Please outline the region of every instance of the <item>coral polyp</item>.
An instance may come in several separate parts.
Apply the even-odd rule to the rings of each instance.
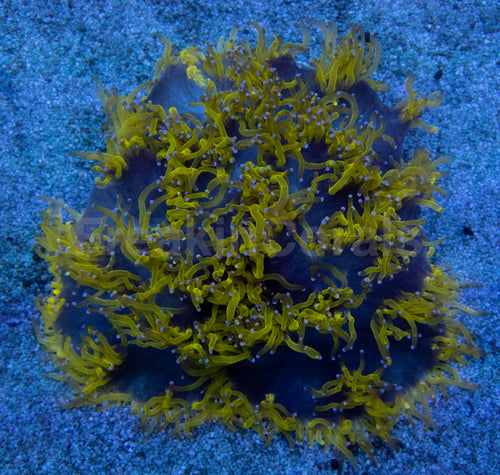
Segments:
[[[236,31],[205,51],[193,46],[178,53],[167,39],[153,78],[124,97],[116,92],[102,92],[106,116],[106,152],[80,154],[97,163],[98,178],[82,215],[51,199],[36,244],[54,276],[52,294],[39,302],[43,327],[38,337],[76,394],[69,406],[129,403],[149,430],[169,428],[185,435],[207,421],[219,421],[231,428],[253,429],[268,441],[275,435],[336,448],[354,463],[353,444],[372,454],[375,436],[391,444],[391,429],[402,415],[432,423],[427,399],[450,384],[465,387],[453,363],[463,363],[465,355],[479,355],[468,332],[454,317],[460,311],[471,311],[459,302],[460,284],[428,260],[434,249],[423,237],[421,207],[442,211],[436,200],[444,157],[433,160],[424,148],[403,155],[405,136],[411,127],[421,126],[430,132],[438,130],[420,120],[425,108],[440,105],[439,94],[418,96],[411,72],[405,85],[409,96],[391,108],[379,98],[387,86],[371,78],[381,58],[378,40],[356,25],[340,39],[333,25],[317,23],[323,34],[322,56],[304,64],[311,32],[302,25],[303,43],[286,43],[276,33],[270,42],[258,24],[256,46],[236,40]]]

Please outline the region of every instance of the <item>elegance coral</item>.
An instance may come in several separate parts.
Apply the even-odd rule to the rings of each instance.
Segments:
[[[332,24],[315,23],[324,33],[321,57],[305,67],[295,59],[306,51],[311,33],[303,26],[303,44],[286,43],[276,34],[270,43],[259,25],[256,47],[235,40],[236,31],[205,52],[194,46],[178,53],[164,37],[165,51],[152,79],[125,96],[102,92],[107,117],[106,152],[81,154],[84,158],[99,161],[95,168],[100,175],[82,215],[54,200],[45,214],[37,246],[54,276],[52,295],[39,302],[43,327],[38,337],[76,393],[69,406],[129,403],[148,429],[172,427],[176,433],[188,433],[209,420],[253,430],[269,441],[278,432],[290,439],[335,447],[355,464],[351,449],[355,443],[371,455],[375,436],[391,444],[390,430],[402,415],[432,423],[427,400],[449,384],[466,387],[451,362],[464,362],[464,355],[479,355],[467,330],[453,318],[460,310],[471,311],[459,303],[460,284],[428,260],[434,249],[423,237],[420,207],[442,211],[433,194],[444,192],[436,185],[445,157],[431,160],[429,152],[419,148],[407,162],[402,157],[404,137],[413,125],[436,131],[420,120],[425,108],[439,105],[440,95],[418,96],[410,72],[406,85],[408,97],[390,109],[378,97],[387,86],[370,78],[381,58],[378,40],[356,25],[341,39]],[[73,219],[65,222],[62,213],[69,213]]]

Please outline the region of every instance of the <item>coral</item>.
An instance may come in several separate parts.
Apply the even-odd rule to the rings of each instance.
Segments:
[[[472,387],[460,379],[453,362],[464,363],[464,355],[479,355],[467,330],[453,317],[460,311],[473,312],[459,302],[460,284],[428,260],[434,249],[423,237],[421,207],[442,211],[434,196],[444,192],[436,185],[445,156],[432,161],[429,152],[420,148],[403,159],[403,142],[410,127],[420,126],[437,131],[420,120],[425,108],[439,105],[440,95],[416,96],[411,72],[406,83],[408,97],[392,108],[383,104],[379,95],[388,87],[370,78],[380,61],[380,47],[375,37],[355,26],[340,39],[333,25],[317,23],[323,33],[322,55],[306,66],[298,58],[307,51],[310,33],[303,25],[303,44],[286,43],[276,34],[270,43],[259,25],[256,46],[235,40],[236,31],[205,51],[193,46],[177,54],[168,39],[153,78],[126,96],[102,91],[106,115],[106,152],[82,153],[83,158],[97,161],[98,178],[82,215],[51,198],[36,245],[54,277],[51,295],[39,302],[43,325],[38,337],[61,371],[58,378],[68,382],[76,393],[68,406],[95,405],[99,407],[129,402],[149,430],[171,427],[175,433],[189,434],[196,426],[215,419],[232,428],[253,429],[268,441],[279,432],[289,439],[335,447],[355,464],[351,449],[356,444],[371,455],[375,436],[391,443],[391,429],[402,415],[432,424],[428,400],[449,384]]]

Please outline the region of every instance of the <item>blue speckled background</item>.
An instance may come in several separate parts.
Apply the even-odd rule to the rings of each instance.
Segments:
[[[212,423],[198,430],[196,439],[175,439],[162,432],[146,440],[127,407],[100,413],[91,408],[67,410],[56,405],[56,398],[69,395],[67,387],[44,376],[53,369],[36,342],[31,321],[37,317],[33,298],[47,286],[50,278],[33,252],[33,236],[40,221],[39,211],[45,207],[38,194],[50,195],[81,211],[93,182],[90,166],[70,152],[103,148],[100,130],[104,115],[96,94],[96,77],[105,85],[125,93],[152,75],[156,59],[162,54],[162,45],[154,36],[159,31],[181,47],[215,41],[240,23],[240,38],[254,38],[253,29],[244,25],[251,19],[260,22],[267,31],[278,30],[286,40],[301,41],[300,30],[293,25],[304,18],[335,21],[342,33],[355,21],[377,35],[382,46],[382,62],[375,77],[392,86],[384,101],[394,103],[404,96],[404,79],[408,68],[416,74],[416,87],[424,91],[440,90],[445,98],[443,105],[427,114],[427,121],[441,128],[435,137],[415,129],[406,141],[407,149],[423,144],[435,155],[452,155],[451,172],[441,183],[448,196],[439,202],[447,209],[443,215],[430,214],[426,229],[430,240],[445,237],[447,241],[437,249],[434,262],[448,265],[465,280],[483,284],[463,290],[466,305],[487,311],[487,315],[457,317],[476,333],[476,342],[486,353],[478,360],[473,360],[460,374],[482,387],[475,393],[451,387],[446,405],[441,397],[431,406],[438,428],[425,432],[422,424],[399,423],[395,435],[403,448],[397,454],[383,447],[376,457],[380,468],[376,469],[361,455],[359,473],[475,473],[499,473],[499,317],[500,287],[498,254],[500,250],[499,168],[500,72],[499,46],[500,5],[498,1],[393,0],[329,1],[138,1],[14,1],[3,1],[0,6],[0,251],[0,473],[94,473],[131,474],[135,473],[198,474],[336,473],[330,466],[335,454],[300,446],[291,451],[285,439],[278,436],[267,449],[253,432],[231,432]],[[464,227],[471,228],[473,235],[463,234]],[[348,466],[344,473],[358,473]]]

